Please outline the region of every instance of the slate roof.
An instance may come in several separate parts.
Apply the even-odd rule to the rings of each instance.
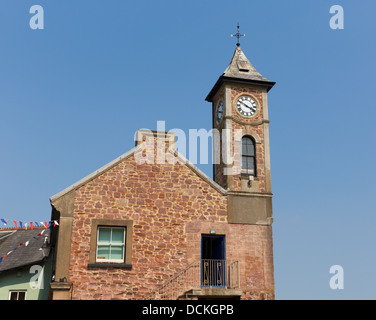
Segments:
[[[0,272],[24,266],[38,263],[48,256],[50,250],[48,246],[50,237],[50,229],[17,229],[19,230],[0,230],[0,259],[6,255],[8,255],[0,262]],[[38,236],[43,230],[44,230],[42,236]],[[28,240],[29,244],[25,245]]]
[[[245,55],[241,48],[237,47],[234,53],[230,63],[224,72],[219,78],[207,97],[206,96],[206,101],[211,102],[213,97],[224,81],[238,82],[243,83],[247,83],[255,85],[260,85],[266,87],[268,91],[276,84],[264,77],[258,72]]]
[[[247,58],[241,48],[237,47],[235,51],[231,61],[229,65],[222,76],[235,78],[249,80],[264,81],[271,82],[264,77],[258,72]]]

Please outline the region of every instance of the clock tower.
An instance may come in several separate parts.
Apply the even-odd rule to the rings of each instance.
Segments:
[[[269,90],[276,84],[264,77],[257,71],[244,54],[238,43],[230,64],[217,81],[205,100],[212,103],[212,122],[214,131],[218,133],[213,135],[213,151],[216,156],[213,172],[214,180],[231,194],[229,201],[229,218],[235,223],[265,224],[270,225],[272,220],[270,158],[269,137],[268,101],[267,96]]]

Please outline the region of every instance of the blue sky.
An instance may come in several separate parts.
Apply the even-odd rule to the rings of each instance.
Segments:
[[[293,1],[266,0],[262,1],[134,1],[114,0],[106,1],[0,0],[0,146],[2,151],[0,159],[0,218],[29,221],[49,220],[50,214],[50,197],[132,148],[134,132],[140,128],[156,129],[157,120],[166,120],[166,129],[211,129],[211,107],[204,99],[231,59],[236,41],[228,35],[235,32],[238,21],[245,36],[241,42],[243,51],[260,73],[278,84],[269,92],[269,104],[274,224],[273,223],[276,294],[277,299],[375,299],[375,215],[374,202],[376,173],[374,166],[376,136],[374,122],[376,111],[374,99],[376,46],[374,40],[376,3],[370,0],[356,1],[345,0]],[[33,30],[29,27],[30,7],[35,4],[44,6],[45,30]],[[345,30],[331,30],[329,8],[337,4],[342,5],[345,13]],[[329,269],[333,264],[344,267],[345,290],[331,290]],[[198,165],[211,177],[211,165]]]

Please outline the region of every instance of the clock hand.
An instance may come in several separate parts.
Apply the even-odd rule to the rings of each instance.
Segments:
[[[254,107],[252,104],[250,106],[246,105],[243,103],[245,106],[251,110],[255,111],[256,107],[255,109],[255,105]]]
[[[252,109],[252,108],[244,103],[245,102],[240,101],[241,105],[242,103],[246,108],[251,109]]]

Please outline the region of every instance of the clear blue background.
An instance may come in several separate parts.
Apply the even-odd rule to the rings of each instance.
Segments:
[[[375,1],[326,0],[314,1],[271,0],[257,1],[135,1],[113,0],[106,1],[0,0],[0,180],[0,218],[29,221],[50,220],[50,197],[132,148],[134,132],[140,128],[156,129],[157,120],[166,120],[166,129],[211,128],[211,105],[203,100],[232,58],[236,40],[228,35],[236,32],[237,21],[241,26],[241,32],[247,35],[241,42],[243,51],[261,74],[278,84],[269,92],[269,103],[274,223],[275,282],[277,299],[375,299],[375,178],[375,58],[376,54],[374,13],[376,9]],[[42,5],[45,11],[45,30],[33,30],[29,27],[30,7],[35,4]],[[335,31],[329,28],[330,6],[341,4],[345,12],[345,29]],[[335,264],[342,265],[345,273],[345,290],[331,290],[329,268]],[[211,177],[211,165],[198,165]]]

